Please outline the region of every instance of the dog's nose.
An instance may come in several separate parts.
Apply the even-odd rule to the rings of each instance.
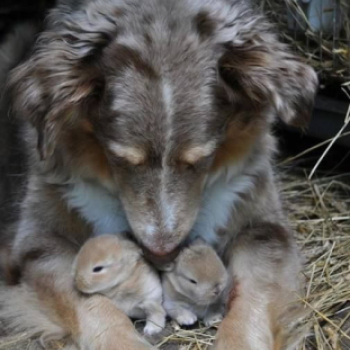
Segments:
[[[161,268],[161,267],[166,265],[172,262],[178,255],[180,251],[180,248],[178,247],[173,250],[169,252],[160,251],[154,250],[150,250],[144,246],[143,250],[145,258],[148,260],[157,267]]]

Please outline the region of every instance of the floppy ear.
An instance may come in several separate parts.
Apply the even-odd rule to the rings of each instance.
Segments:
[[[225,51],[219,61],[219,72],[222,79],[231,90],[244,98],[257,109],[268,110],[272,106],[276,115],[289,125],[305,127],[310,120],[318,83],[317,76],[313,69],[305,64],[298,58],[289,52],[284,44],[277,42],[271,34],[267,40],[244,41],[236,44],[230,42],[225,44]]]
[[[96,62],[100,50],[109,43],[107,27],[112,24],[105,21],[95,21],[102,28],[93,28],[93,24],[84,22],[82,15],[78,20],[68,14],[60,14],[58,10],[51,15],[52,26],[39,37],[33,53],[29,59],[13,71],[9,82],[13,98],[13,108],[18,115],[28,121],[36,128],[38,135],[38,148],[42,158],[48,157],[53,153],[62,130],[74,124],[77,120],[79,113],[79,107],[88,100],[96,96],[103,87],[103,80]],[[56,28],[52,25],[57,19],[52,15],[58,15],[60,27]]]
[[[79,113],[78,106],[95,92],[102,87],[103,81],[97,69],[91,63],[83,62],[86,56],[74,49],[74,45],[45,32],[42,37],[36,51],[31,58],[13,71],[10,81],[13,99],[13,108],[20,117],[26,119],[36,128],[38,136],[38,149],[42,159],[49,157],[53,153],[62,130],[67,126],[72,125],[76,122]]]

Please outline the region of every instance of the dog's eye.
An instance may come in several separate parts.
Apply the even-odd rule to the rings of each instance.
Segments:
[[[200,173],[207,170],[210,166],[212,163],[212,157],[210,156],[203,158],[193,164],[189,163],[182,163],[179,168],[180,169],[183,171],[188,171],[196,173]]]
[[[94,272],[92,273],[98,273],[103,271],[104,270],[104,266],[95,266],[92,271]]]
[[[196,166],[193,164],[183,163],[183,165],[182,165],[184,170],[192,171],[196,171]]]

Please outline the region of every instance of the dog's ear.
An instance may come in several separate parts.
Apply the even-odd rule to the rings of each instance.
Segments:
[[[231,92],[243,97],[257,110],[268,110],[272,106],[276,115],[289,125],[304,127],[308,124],[311,117],[318,80],[315,71],[287,50],[285,45],[278,42],[273,36],[269,36],[269,40],[244,41],[236,44],[229,42],[224,45],[225,50],[219,61],[219,75]]]
[[[103,79],[95,59],[100,49],[109,41],[103,32],[91,33],[75,27],[71,24],[69,28],[44,32],[39,38],[32,54],[28,60],[23,63],[12,72],[9,83],[13,100],[13,109],[18,116],[28,121],[36,128],[38,136],[38,149],[42,158],[47,158],[54,152],[60,135],[63,130],[77,122],[80,107],[89,99],[94,98],[98,95],[103,87]]]

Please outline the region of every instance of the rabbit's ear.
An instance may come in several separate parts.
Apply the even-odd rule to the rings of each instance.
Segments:
[[[142,250],[137,244],[130,240],[126,238],[122,237],[121,240],[123,249],[131,250],[130,251],[133,256],[139,256],[139,257],[143,255],[143,251]]]

